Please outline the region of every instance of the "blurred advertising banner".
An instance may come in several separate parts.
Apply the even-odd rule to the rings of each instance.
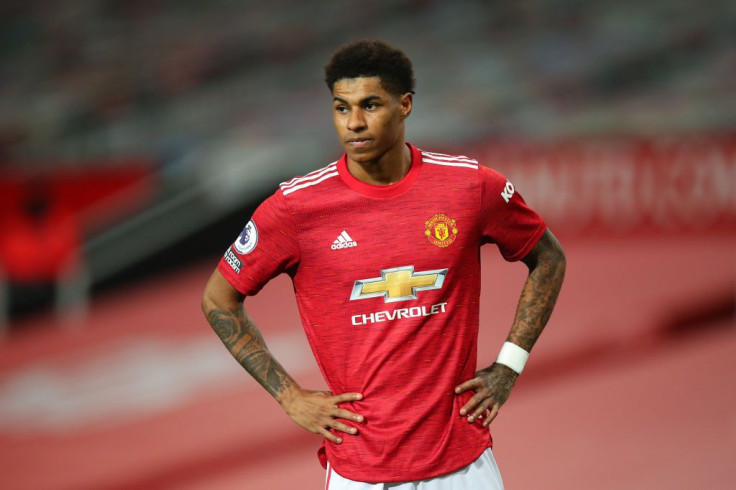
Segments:
[[[153,196],[156,187],[155,164],[152,158],[140,157],[136,158],[81,162],[15,162],[0,168],[0,222],[17,215],[25,215],[32,202],[43,200],[47,207],[60,208],[66,213],[74,216],[76,220],[88,227],[94,227],[107,224],[120,216],[139,208]]]
[[[61,277],[67,277],[79,268],[85,236],[139,210],[154,194],[153,160],[140,158],[123,161],[75,162],[36,162],[32,164],[20,162],[2,168],[0,174],[0,273],[16,283],[52,282]]]
[[[626,138],[569,141],[549,143],[507,141],[483,143],[468,151],[483,164],[490,166],[504,173],[530,204],[541,213],[554,231],[582,235],[672,234],[700,232],[736,232],[736,134],[644,139]]]

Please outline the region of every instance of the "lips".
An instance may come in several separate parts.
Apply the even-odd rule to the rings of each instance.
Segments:
[[[347,140],[347,144],[353,147],[358,148],[363,147],[368,145],[372,140],[371,138],[351,138]]]

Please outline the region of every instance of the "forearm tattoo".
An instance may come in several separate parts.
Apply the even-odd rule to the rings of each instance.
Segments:
[[[507,340],[529,351],[533,346],[541,334],[551,315],[559,293],[565,274],[565,259],[554,238],[549,239],[545,237],[540,242],[536,265],[531,271],[524,285],[517,309],[513,325]]]
[[[242,307],[233,311],[212,310],[208,312],[207,317],[209,323],[233,356],[271,395],[277,398],[286,388],[292,384],[292,380],[268,349],[257,327],[248,316]]]

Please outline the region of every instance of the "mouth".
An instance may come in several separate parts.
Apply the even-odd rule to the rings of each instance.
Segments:
[[[346,140],[347,145],[348,145],[354,148],[361,148],[366,146],[373,140],[370,138],[360,137],[362,138],[350,138]]]

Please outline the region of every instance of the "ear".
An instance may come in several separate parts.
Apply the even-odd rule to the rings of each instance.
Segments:
[[[410,92],[401,96],[399,100],[400,108],[401,119],[403,120],[407,118],[411,114],[413,101],[413,94]]]

